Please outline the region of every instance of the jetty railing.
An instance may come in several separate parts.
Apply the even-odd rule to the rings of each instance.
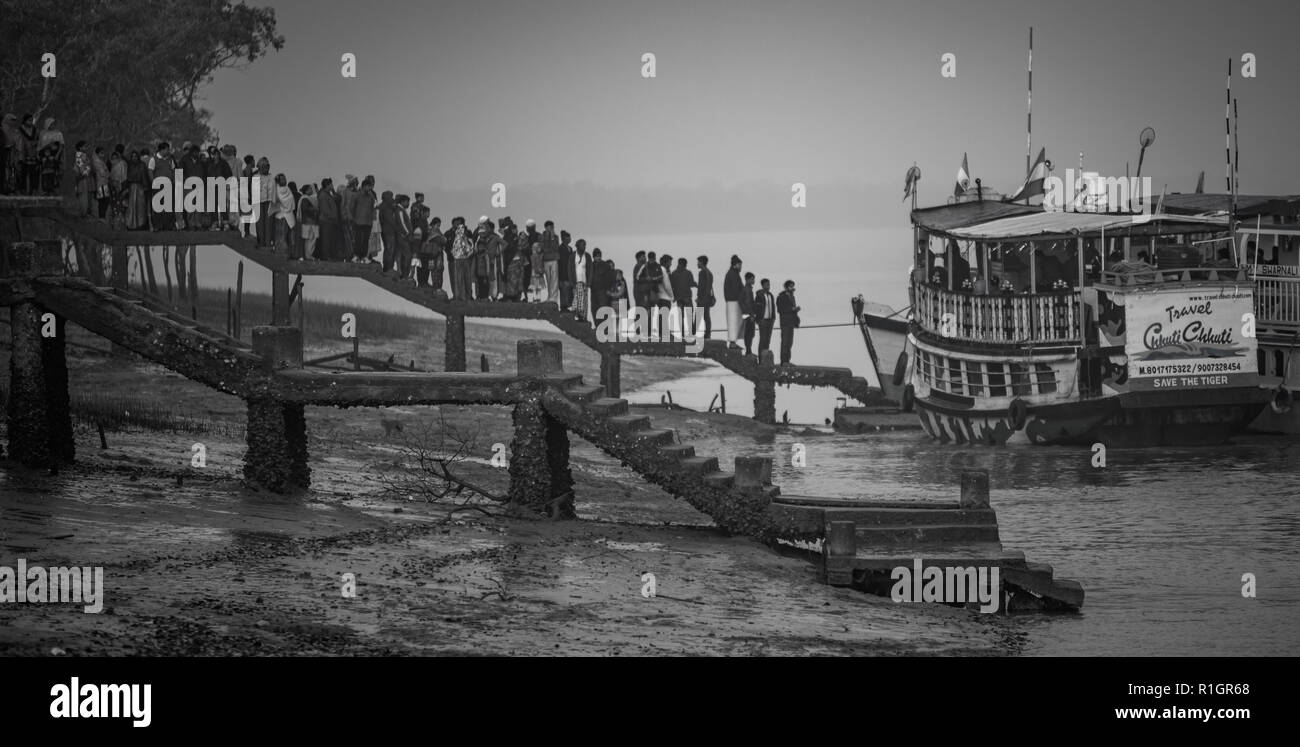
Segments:
[[[1081,326],[1079,316],[1080,292],[1072,290],[1031,294],[978,294],[947,291],[924,284],[915,284],[913,317],[922,328],[944,338],[985,343],[1063,343],[1081,339]]]
[[[1300,329],[1300,277],[1277,275],[1262,275],[1252,273],[1254,288],[1257,322],[1262,326]]]
[[[1123,287],[1143,285],[1155,283],[1192,283],[1238,281],[1246,281],[1246,269],[1234,267],[1187,267],[1162,269],[1154,268],[1139,270],[1105,270],[1101,272],[1098,284]]]

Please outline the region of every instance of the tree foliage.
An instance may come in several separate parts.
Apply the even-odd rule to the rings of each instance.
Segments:
[[[199,92],[221,68],[243,68],[269,52],[283,48],[284,38],[276,32],[275,10],[223,0],[0,0],[0,113],[31,114],[57,117],[69,143],[82,138],[92,142],[131,142],[142,145],[160,139],[214,142],[217,135],[208,124],[211,113],[199,106]],[[42,77],[42,58],[47,52],[56,55],[56,78]]]

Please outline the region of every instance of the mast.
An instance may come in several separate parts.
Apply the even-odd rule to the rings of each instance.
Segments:
[[[1027,136],[1026,159],[1026,174],[1029,174],[1032,164],[1032,65],[1033,43],[1033,27],[1030,27],[1029,32],[1028,77],[1027,110]]]

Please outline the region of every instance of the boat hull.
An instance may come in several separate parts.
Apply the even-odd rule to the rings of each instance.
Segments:
[[[1059,445],[1088,445],[1099,443],[1112,447],[1134,448],[1153,446],[1197,446],[1222,444],[1246,428],[1265,408],[1269,393],[1256,387],[1216,391],[1214,399],[1204,401],[1152,402],[1124,395],[1030,407],[1023,428],[1015,429],[1009,410],[960,409],[927,399],[916,399],[915,408],[923,430],[941,443],[999,445],[1008,444]]]

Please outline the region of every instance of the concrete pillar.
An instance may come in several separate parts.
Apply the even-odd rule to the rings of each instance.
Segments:
[[[775,401],[776,397],[775,382],[771,380],[758,380],[753,382],[754,390],[754,419],[762,423],[775,424]]]
[[[517,341],[517,373],[521,376],[545,376],[563,373],[562,354],[562,343],[558,340],[537,340],[529,339]]]
[[[7,420],[8,452],[11,458],[28,467],[43,468],[52,465],[50,445],[52,430],[48,415],[42,339],[40,333],[40,310],[34,302],[24,302],[10,305],[11,336],[12,346],[10,360]]]
[[[292,484],[291,456],[288,436],[286,429],[285,406],[276,400],[248,400],[248,410],[246,434],[247,451],[244,460],[244,476],[248,481],[269,491],[280,493],[288,491]]]
[[[760,489],[771,484],[772,464],[772,459],[768,457],[754,457],[736,456],[735,461],[735,478],[734,485],[737,489],[746,490]]]
[[[465,332],[465,320],[463,315],[449,314],[445,318],[445,347],[444,370],[448,372],[466,372]]]
[[[290,326],[292,322],[290,311],[289,294],[290,290],[288,272],[273,272],[272,293],[272,317],[271,324],[275,326]]]
[[[262,357],[264,367],[268,370],[276,370],[282,368],[301,368],[303,360],[302,334],[300,328],[289,326],[257,326],[252,329],[252,344],[253,352]]]
[[[70,408],[69,378],[66,354],[65,320],[61,317],[54,316],[54,336],[41,336],[43,376],[46,401],[46,416],[49,427],[49,448],[52,458],[71,465],[75,460],[75,445]]]
[[[962,472],[959,507],[963,509],[986,509],[990,508],[989,487],[989,474],[987,470],[971,470]]]
[[[25,466],[41,468],[52,466],[59,461],[71,461],[74,455],[68,393],[63,320],[55,318],[52,337],[47,339],[42,333],[44,311],[35,302],[25,301],[10,306],[11,340],[9,403],[7,411],[9,455]],[[14,242],[6,252],[8,271],[24,285],[37,277],[63,274],[62,245],[59,241]]]
[[[621,396],[621,387],[620,383],[621,373],[621,357],[619,353],[615,352],[601,351],[600,382],[609,397],[617,398]]]
[[[308,462],[308,440],[304,406],[300,404],[284,404],[282,409],[285,426],[286,449],[289,462],[288,480],[291,486],[303,489],[310,488],[311,472]]]
[[[568,437],[563,425],[547,414],[541,403],[541,389],[537,391],[515,406],[513,417],[515,432],[511,443],[509,496],[511,504],[557,519],[576,518],[573,508],[572,478],[568,463],[569,453]]]

